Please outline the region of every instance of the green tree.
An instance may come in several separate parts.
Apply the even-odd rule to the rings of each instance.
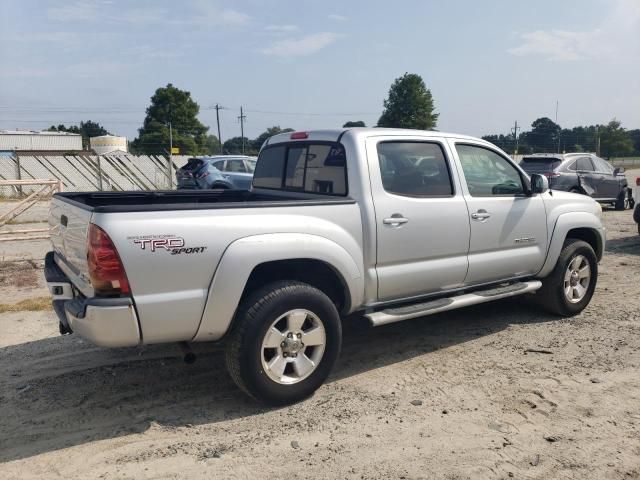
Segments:
[[[224,154],[241,154],[243,153],[242,149],[243,139],[242,137],[234,137],[224,142],[223,146],[223,150]],[[244,137],[245,150],[244,154],[248,154],[250,149],[252,148],[251,142],[248,138]]]
[[[600,154],[609,159],[612,157],[629,155],[634,151],[634,147],[632,139],[621,125],[621,122],[613,118],[600,132]]]
[[[512,152],[515,147],[515,141],[512,135],[506,135],[501,134],[497,135],[486,135],[481,138],[492,143],[498,147],[506,152]]]
[[[217,155],[221,153],[221,145],[219,140],[217,136],[213,135],[207,135],[204,149],[203,153],[210,155]]]
[[[524,138],[526,145],[530,146],[534,152],[556,152],[558,148],[558,140],[561,130],[560,126],[547,117],[543,117],[535,120],[532,124],[532,130],[521,134]]]
[[[178,89],[170,83],[165,87],[158,88],[151,98],[151,104],[146,110],[146,115],[143,125],[139,130],[139,135],[132,143],[133,150],[139,153],[150,154],[165,154],[169,149],[170,133],[169,124],[171,124],[173,146],[180,148],[180,154],[189,155],[197,155],[205,152],[208,128],[198,120],[199,106],[191,97],[190,92]]]
[[[256,139],[252,141],[252,151],[258,152],[268,137],[282,133],[291,132],[295,131],[291,128],[280,129],[280,126],[274,126],[266,129],[266,131],[259,135]]]
[[[343,128],[362,127],[366,127],[366,125],[364,121],[347,121],[343,126]]]
[[[633,130],[628,130],[627,133],[628,135],[631,139],[634,145],[634,150],[633,155],[639,156],[640,154],[640,129],[635,129]]]
[[[88,149],[90,148],[90,143],[89,139],[92,137],[107,135],[112,135],[103,126],[96,122],[89,120],[85,121],[81,121],[79,126],[71,125],[68,127],[62,124],[58,125],[57,127],[52,125],[47,131],[54,131],[80,134],[82,137],[83,148]]]
[[[388,97],[384,102],[384,110],[378,122],[378,126],[383,127],[406,128],[413,129],[430,130],[436,127],[439,114],[434,112],[434,104],[432,95],[421,77],[416,74],[405,73],[402,77],[397,78],[390,88]]]

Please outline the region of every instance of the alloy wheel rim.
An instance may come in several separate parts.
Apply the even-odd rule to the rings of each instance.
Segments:
[[[320,318],[311,311],[304,309],[295,309],[287,312],[276,319],[266,331],[262,341],[260,354],[262,367],[264,371],[271,380],[279,384],[291,385],[300,382],[308,377],[315,371],[323,356],[326,344],[326,330]]]
[[[589,288],[591,277],[591,270],[589,262],[583,255],[577,255],[570,261],[565,273],[563,286],[566,299],[571,303],[578,303],[583,300],[587,293]]]

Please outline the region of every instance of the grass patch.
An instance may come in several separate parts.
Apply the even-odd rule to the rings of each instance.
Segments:
[[[51,297],[38,297],[36,298],[26,299],[16,303],[10,304],[0,304],[0,313],[12,312],[29,311],[43,311],[52,310]]]

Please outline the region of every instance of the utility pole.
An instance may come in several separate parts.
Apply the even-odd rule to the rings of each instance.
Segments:
[[[557,99],[556,103],[556,107],[555,120],[556,126],[558,123],[558,110],[559,102]],[[560,153],[560,149],[561,133],[561,129],[558,133],[558,140],[557,153]]]
[[[596,156],[600,157],[600,143],[599,126],[596,126],[596,137],[595,142],[596,152]]]
[[[215,105],[216,115],[217,125],[218,137],[220,144],[220,152],[222,155],[223,151],[222,142],[220,126],[219,111],[219,110],[223,108],[217,104]]]
[[[169,129],[169,144],[170,142],[169,149],[168,174],[169,185],[169,189],[171,190],[173,186],[172,173],[172,149],[173,151],[172,142],[172,126],[171,122],[168,123]]]
[[[246,153],[245,152],[245,144],[244,129],[243,127],[245,118],[247,117],[243,114],[243,108],[241,105],[240,110],[240,115],[238,118],[240,121],[241,129],[242,149],[242,154]]]
[[[514,126],[512,130],[514,135],[515,145],[514,155],[518,155],[519,141],[518,130],[522,128],[518,126],[518,123],[516,119]]]

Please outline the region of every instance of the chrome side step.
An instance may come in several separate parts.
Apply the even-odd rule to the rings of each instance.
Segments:
[[[416,318],[486,302],[533,292],[541,288],[542,284],[540,280],[532,280],[530,281],[513,283],[508,285],[489,289],[475,291],[471,293],[414,304],[369,313],[364,315],[370,321],[373,326],[378,326],[405,320]]]

